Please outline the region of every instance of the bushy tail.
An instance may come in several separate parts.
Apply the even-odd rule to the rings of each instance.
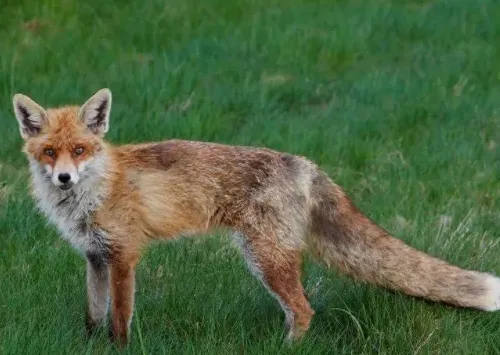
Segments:
[[[474,308],[491,311],[500,309],[500,279],[486,273],[461,269],[415,249],[390,235],[359,211],[345,195],[340,188],[331,182],[326,175],[320,174],[313,184],[312,196],[314,203],[311,213],[311,238],[309,242],[312,252],[330,266],[334,266],[350,276],[377,285],[429,300],[443,302],[457,306]]]

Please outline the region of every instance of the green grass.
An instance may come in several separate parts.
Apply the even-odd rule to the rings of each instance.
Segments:
[[[21,91],[45,106],[82,102],[101,87],[111,87],[114,97],[109,140],[118,143],[177,138],[259,146],[305,155],[318,163],[372,219],[412,245],[463,267],[499,273],[500,182],[498,146],[500,139],[500,7],[496,0],[338,0],[334,1],[292,0],[177,0],[89,1],[50,0],[43,2],[3,0],[0,15],[0,305],[0,354],[71,354],[116,353],[103,332],[87,341],[83,334],[85,296],[84,262],[36,212],[27,191],[28,171],[11,105],[11,95]],[[247,271],[241,258],[224,235],[157,245],[148,251],[138,268],[136,308],[129,354],[500,354],[500,316],[429,303],[362,284],[308,262],[303,280],[317,314],[305,340],[291,349],[282,345],[284,317],[278,305]]]

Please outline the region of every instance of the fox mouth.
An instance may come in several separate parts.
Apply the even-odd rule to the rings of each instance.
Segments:
[[[58,186],[59,188],[63,190],[67,190],[74,186],[74,183],[70,182],[66,183],[62,185]]]

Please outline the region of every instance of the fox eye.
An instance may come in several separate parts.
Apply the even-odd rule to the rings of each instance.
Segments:
[[[76,155],[80,155],[84,152],[84,148],[82,147],[77,147],[74,152]]]
[[[55,154],[54,150],[49,148],[47,149],[45,149],[44,154],[50,157],[53,157]]]

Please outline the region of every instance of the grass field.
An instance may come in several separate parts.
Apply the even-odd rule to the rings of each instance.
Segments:
[[[27,191],[28,171],[11,105],[11,95],[22,91],[45,106],[83,102],[100,87],[110,87],[114,98],[109,139],[115,143],[178,138],[268,147],[306,156],[316,161],[372,219],[411,245],[466,268],[500,273],[500,172],[498,167],[500,136],[500,4],[494,0],[344,0],[232,0],[178,0],[88,1],[50,0],[34,5],[28,0],[2,0],[0,20],[0,354],[114,354],[104,331],[88,341],[84,336],[85,263],[36,212]],[[500,354],[500,315],[436,305],[362,284],[307,261],[303,281],[317,314],[305,340],[291,349],[282,344],[284,316],[277,303],[246,270],[243,260],[225,235],[158,245],[148,251],[138,269],[136,308],[129,354]]]

